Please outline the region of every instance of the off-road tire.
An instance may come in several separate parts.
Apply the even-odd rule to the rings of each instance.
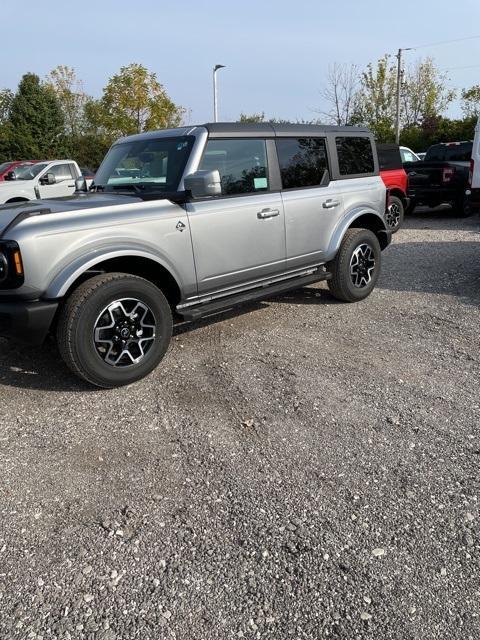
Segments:
[[[93,277],[82,284],[68,297],[60,311],[57,328],[57,342],[61,356],[73,373],[93,385],[104,388],[111,388],[132,383],[149,374],[160,362],[168,349],[172,332],[172,313],[167,300],[161,291],[149,281],[133,275],[121,273],[108,273]],[[115,301],[129,298],[138,300],[147,306],[155,320],[154,338],[149,349],[138,363],[125,367],[116,367],[104,361],[97,351],[94,339],[94,331],[99,315],[107,306]]]
[[[473,210],[468,197],[463,195],[456,201],[452,203],[454,212],[456,213],[458,217],[465,218],[469,217],[473,214]]]
[[[404,205],[401,199],[396,196],[390,196],[389,201],[387,216],[387,227],[393,234],[397,232],[403,224],[405,212],[404,209]],[[395,215],[396,219],[395,223],[389,219],[392,214],[389,208],[395,208]]]
[[[328,282],[328,286],[333,296],[339,300],[347,302],[356,302],[365,299],[373,290],[380,274],[381,262],[381,250],[379,242],[375,234],[371,231],[367,229],[357,228],[350,228],[345,234],[335,258],[329,263],[328,268],[332,276]],[[360,288],[355,286],[351,274],[351,264],[352,258],[356,250],[363,245],[370,247],[375,262],[370,281],[364,286]]]

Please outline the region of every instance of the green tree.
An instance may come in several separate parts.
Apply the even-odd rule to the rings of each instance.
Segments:
[[[42,85],[38,76],[28,72],[22,77],[17,92],[12,100],[7,124],[9,128],[11,155],[20,158],[43,158],[55,155],[61,144],[61,137],[63,133],[64,121],[60,106],[54,93],[49,87]]]
[[[467,89],[463,89],[461,93],[462,110],[466,118],[476,117],[477,119],[480,115],[480,85],[475,85]]]
[[[46,79],[47,86],[51,88],[55,94],[60,105],[63,114],[65,125],[65,132],[67,136],[77,137],[84,130],[85,124],[85,106],[89,98],[84,91],[82,82],[78,79],[73,68],[65,65],[59,65],[49,73]]]
[[[88,109],[90,122],[98,129],[113,137],[135,134],[140,132],[177,126],[181,123],[184,113],[184,109],[173,102],[168,96],[154,73],[150,73],[145,67],[139,64],[131,64],[121,68],[119,73],[113,76],[104,89],[102,98],[99,102],[90,104]]]
[[[0,125],[4,124],[8,119],[12,102],[14,96],[13,92],[9,89],[0,90]]]
[[[375,135],[379,142],[386,142],[394,140],[394,127],[396,108],[396,71],[389,55],[385,56],[377,61],[376,65],[370,63],[362,74],[360,80],[360,87],[355,97],[355,105],[350,120],[350,124],[361,124],[369,127]]]
[[[263,111],[262,113],[248,114],[241,113],[238,122],[243,123],[262,123],[267,121],[265,117],[265,113]]]
[[[447,75],[437,69],[432,58],[427,58],[423,60],[417,60],[405,73],[403,78],[401,95],[402,99],[401,118],[403,127],[411,127],[417,125],[421,125],[423,121],[441,116],[455,97],[455,91],[446,88]]]

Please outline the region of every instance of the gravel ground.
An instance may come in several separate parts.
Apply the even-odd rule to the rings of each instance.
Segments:
[[[384,269],[378,288],[368,300],[354,305],[336,303],[321,284],[178,330],[166,359],[149,378],[126,389],[99,391],[82,386],[59,361],[53,344],[36,351],[0,339],[0,633],[1,639],[163,639],[296,638],[477,640],[480,636],[479,381],[480,219],[458,220],[448,212],[411,216],[384,255]]]

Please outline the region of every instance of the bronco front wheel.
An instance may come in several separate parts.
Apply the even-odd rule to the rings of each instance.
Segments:
[[[163,357],[168,347],[172,331],[172,316],[170,307],[164,295],[155,285],[139,277],[120,273],[109,273],[93,277],[78,287],[67,300],[60,314],[57,331],[58,346],[63,359],[74,373],[88,382],[99,387],[108,388],[129,384],[144,377],[156,367]]]

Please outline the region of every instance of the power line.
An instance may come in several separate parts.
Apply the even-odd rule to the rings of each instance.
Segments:
[[[418,46],[408,48],[408,49],[404,48],[401,50],[416,50],[416,49],[442,45],[447,44],[465,41],[475,39],[479,39],[480,35],[475,35],[477,36],[472,36],[444,41],[440,41],[432,43],[417,45]]]

